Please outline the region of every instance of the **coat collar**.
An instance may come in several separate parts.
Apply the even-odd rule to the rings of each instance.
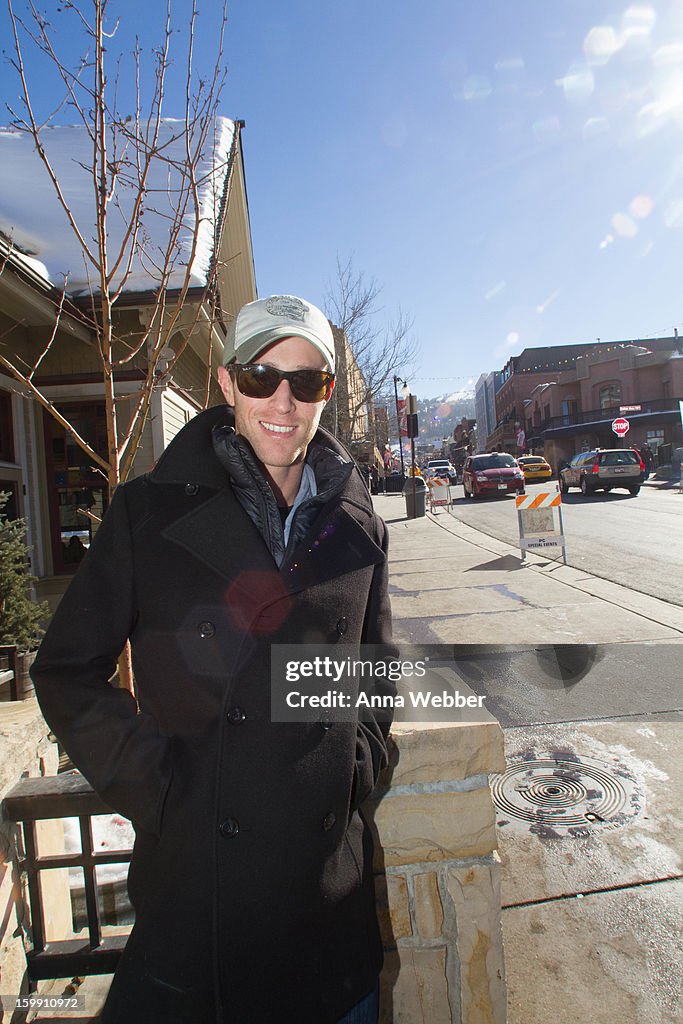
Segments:
[[[186,485],[192,483],[218,490],[227,486],[228,478],[225,470],[215,455],[212,442],[212,432],[215,427],[234,426],[234,416],[231,408],[227,404],[210,408],[198,414],[180,431],[162,454],[148,478],[153,483]],[[353,461],[347,449],[326,429],[319,427],[310,445],[325,445],[346,462]],[[350,498],[362,507],[370,504],[369,494],[357,470],[350,477],[347,488]]]
[[[212,446],[211,434],[214,426],[227,425],[233,422],[231,409],[226,405],[209,408],[196,416],[180,431],[162,454],[148,478],[153,483],[186,485],[190,483],[218,490],[227,486],[227,477],[225,471],[216,458]]]
[[[369,496],[357,469],[353,472],[339,496],[324,507],[315,521],[305,544],[298,546],[293,555],[279,570],[258,531],[234,495],[226,473],[212,450],[211,432],[215,426],[232,423],[231,410],[226,405],[209,409],[195,417],[176,437],[163,454],[148,479],[155,484],[195,484],[215,492],[164,529],[164,537],[185,549],[210,569],[230,582],[242,598],[253,604],[255,588],[262,596],[258,604],[263,607],[287,593],[294,593],[310,586],[383,561],[384,553],[367,531],[374,514]],[[312,443],[322,443],[347,459],[350,455],[333,436],[321,427]],[[274,585],[273,589],[254,586],[255,581],[269,578]]]

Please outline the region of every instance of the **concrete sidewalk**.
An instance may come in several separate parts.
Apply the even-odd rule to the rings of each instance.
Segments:
[[[523,725],[505,728],[507,766],[547,758],[566,758],[587,771],[604,771],[615,785],[623,785],[631,816],[618,827],[588,829],[581,836],[548,836],[499,813],[499,842],[502,861],[503,924],[508,995],[508,1024],[576,1024],[670,1024],[681,1019],[681,836],[682,752],[680,715],[654,713],[647,717],[622,717]],[[656,669],[656,645],[683,642],[683,607],[645,596],[545,557],[531,555],[522,563],[519,550],[483,534],[453,518],[445,509],[417,520],[407,520],[403,496],[376,496],[374,506],[390,527],[390,581],[396,638],[401,642],[521,644],[626,644],[639,641],[653,646],[653,673]]]
[[[417,520],[407,520],[403,495],[377,496],[373,499],[376,510],[390,526],[390,579],[397,640],[420,643],[609,643],[639,640],[683,642],[683,608],[636,592],[544,556],[529,554],[523,563],[519,549],[480,532],[454,518],[445,508]]]

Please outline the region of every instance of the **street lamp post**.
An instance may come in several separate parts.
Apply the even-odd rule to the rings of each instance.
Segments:
[[[412,484],[413,516],[417,517],[417,508],[416,495],[417,489],[416,480],[415,457],[415,438],[417,431],[417,404],[416,397],[411,394],[407,383],[405,383],[402,392],[406,406],[407,414],[406,418],[408,434],[410,438],[411,448],[411,466]]]
[[[407,382],[403,381],[402,394],[406,416],[406,422],[407,434],[411,442],[411,463],[412,485],[412,517],[417,517],[417,509],[416,494],[417,490],[416,477],[416,468],[415,439],[418,433],[417,398],[411,394]],[[394,383],[396,389],[398,378],[394,377]],[[396,401],[398,410],[398,394],[396,390]],[[402,467],[403,469],[403,454],[401,445]],[[399,424],[399,441],[400,439],[400,422]]]
[[[407,387],[406,381],[401,379],[400,377],[394,376],[393,378],[395,393],[395,398],[397,421],[397,426],[399,446],[401,465],[401,471],[403,479],[405,479],[405,472],[401,433],[401,418],[399,409],[398,386],[398,382],[401,381],[404,391]]]

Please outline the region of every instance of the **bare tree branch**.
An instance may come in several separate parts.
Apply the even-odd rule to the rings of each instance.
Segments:
[[[58,200],[66,215],[70,225],[87,257],[93,265],[97,267],[97,258],[85,241],[69,207],[58,179],[41,141],[41,127],[37,123],[33,113],[23,59],[22,50],[17,27],[17,23],[12,4],[12,0],[8,0],[8,7],[12,27],[18,71],[30,124],[30,133],[34,140],[38,154],[45,167],[54,187]]]
[[[55,419],[106,477],[110,494],[129,473],[143,433],[155,389],[171,375],[195,331],[208,329],[205,402],[210,392],[217,260],[213,259],[200,290],[188,303],[190,288],[197,283],[196,266],[201,237],[209,222],[218,223],[222,200],[227,198],[226,168],[209,159],[210,173],[203,175],[201,164],[215,146],[215,119],[225,74],[222,66],[227,15],[227,0],[219,8],[220,28],[215,37],[215,60],[206,77],[197,77],[194,67],[198,4],[194,0],[186,31],[184,111],[175,131],[164,117],[166,82],[176,30],[171,22],[171,0],[166,2],[162,41],[154,53],[154,74],[151,99],[143,106],[140,79],[141,52],[137,39],[132,57],[134,76],[134,111],[126,116],[119,111],[119,84],[124,73],[121,55],[116,56],[111,41],[119,28],[106,29],[107,0],[63,0],[54,18],[75,17],[79,32],[84,32],[89,46],[71,68],[58,52],[56,32],[33,0],[25,0],[31,23],[17,14],[19,0],[7,0],[14,47],[13,62],[21,88],[20,113],[11,112],[15,127],[30,136],[83,256],[92,330],[95,334],[105,404],[107,455],[100,455],[41,391],[35,377],[48,354],[56,352],[64,336],[64,312],[68,308],[67,279],[58,300],[50,296],[56,310],[49,337],[29,367],[18,353],[10,358],[0,354],[0,362]],[[79,222],[80,213],[69,202],[71,181],[61,181],[42,133],[67,104],[86,130],[91,147],[87,159],[75,154],[73,166],[89,179],[97,211],[93,222]],[[115,308],[137,268],[148,274],[153,298],[139,332],[116,334]],[[25,53],[32,47],[52,66],[62,96],[48,117],[41,123],[32,104]],[[138,390],[118,394],[115,374],[128,367],[142,372]],[[167,222],[163,241],[154,240],[148,221]],[[121,662],[122,678],[131,686],[130,657],[124,653]],[[227,164],[233,166],[237,135]],[[126,402],[123,427],[117,415]],[[117,69],[112,80],[108,81],[109,64]],[[96,519],[87,509],[81,514]]]
[[[125,271],[118,287],[112,295],[112,304],[117,301],[123,290],[130,275],[137,246],[137,241],[141,223],[141,213],[147,190],[147,181],[157,149],[164,95],[164,85],[171,34],[171,15],[170,0],[167,1],[167,6],[163,48],[157,60],[155,89],[152,101],[153,116],[147,124],[147,132],[142,145],[140,132],[139,53],[136,47],[135,55],[136,75],[136,114],[134,129],[133,147],[136,160],[138,177],[133,208],[128,219],[128,225],[110,273],[109,283],[113,282],[127,250],[128,254]],[[150,122],[152,126],[151,141],[149,136]],[[125,123],[120,126],[124,134]],[[144,160],[139,159],[144,153]]]
[[[29,7],[34,22],[38,27],[38,35],[32,32],[22,19],[18,19],[29,37],[33,40],[38,49],[52,62],[63,82],[66,92],[58,107],[45,119],[41,127],[51,123],[56,115],[70,98],[72,104],[90,137],[93,141],[92,129],[83,107],[76,95],[76,86],[80,87],[85,93],[90,102],[94,101],[94,92],[81,81],[81,73],[90,66],[89,51],[81,58],[80,65],[77,71],[71,71],[60,59],[55,51],[47,30],[48,26],[46,21],[41,16],[33,1],[29,0]],[[78,11],[88,36],[93,38],[94,34],[92,28]]]
[[[102,521],[101,517],[100,517],[93,513],[88,509],[78,508],[77,513],[82,516],[99,525]]]
[[[32,368],[27,378],[31,382],[35,374],[43,360],[53,346],[60,324],[63,307],[66,294],[66,288],[69,275],[65,275],[58,308],[56,312],[52,331],[47,343],[42,352],[34,363]]]
[[[32,395],[53,417],[76,442],[83,451],[98,465],[104,470],[109,471],[109,464],[101,458],[65,417],[61,414],[54,404],[47,399],[38,387],[5,356],[0,353],[0,362],[14,377],[28,388]]]
[[[413,318],[401,310],[388,317],[378,303],[382,288],[374,278],[366,278],[363,272],[355,269],[352,256],[343,262],[337,257],[335,278],[328,288],[325,304],[328,317],[346,339],[360,374],[355,374],[352,365],[347,367],[347,356],[342,342],[338,342],[337,360],[351,384],[348,388],[343,382],[336,400],[338,409],[337,420],[339,435],[347,443],[358,435],[357,425],[366,412],[370,412],[373,401],[380,396],[397,373],[407,374],[419,351],[419,346],[412,336]],[[374,437],[373,425],[369,423],[368,440]]]

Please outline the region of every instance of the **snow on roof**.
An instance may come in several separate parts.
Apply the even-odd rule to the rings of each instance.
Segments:
[[[73,231],[30,135],[0,126],[0,232],[9,238],[25,261],[51,284],[62,287],[63,275],[68,274],[67,291],[73,296],[99,290],[95,272]],[[183,120],[163,119],[158,144],[167,159],[154,159],[148,179],[138,243],[125,292],[138,292],[158,288],[161,278],[160,268],[179,199],[182,169],[186,165]],[[92,168],[92,144],[84,126],[47,127],[40,133],[42,142],[66,200],[86,243],[97,252],[95,202]],[[197,167],[201,219],[197,249],[191,270],[191,286],[205,286],[214,250],[215,229],[230,163],[235,126],[231,119],[216,117]],[[122,171],[115,201],[109,204],[108,221],[110,267],[124,237],[126,214],[132,209],[135,192],[129,170]],[[179,287],[183,282],[191,248],[193,227],[193,208],[189,204],[168,287]],[[113,285],[120,283],[123,267]]]

